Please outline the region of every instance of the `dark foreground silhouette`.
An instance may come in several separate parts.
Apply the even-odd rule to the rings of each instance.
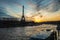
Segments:
[[[31,21],[31,22],[19,21],[6,21],[0,20],[0,27],[3,27],[1,28],[6,27],[19,27],[23,26],[21,27],[30,26],[35,26],[43,24],[53,24],[58,26],[59,27],[60,25],[60,21],[52,21],[48,22],[36,23]],[[59,28],[58,28],[58,29],[59,29]]]

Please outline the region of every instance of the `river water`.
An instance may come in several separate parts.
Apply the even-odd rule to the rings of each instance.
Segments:
[[[24,28],[22,27],[15,27],[11,28],[0,28],[0,40],[22,40],[23,38],[23,36],[25,36],[24,32]]]
[[[37,34],[39,32],[40,28],[39,27],[37,28],[33,26],[34,27],[14,27],[4,28],[0,28],[0,40],[28,40],[32,34]],[[49,33],[46,35],[51,35]],[[41,32],[40,34],[42,34]],[[47,33],[47,32],[46,31],[46,33]]]

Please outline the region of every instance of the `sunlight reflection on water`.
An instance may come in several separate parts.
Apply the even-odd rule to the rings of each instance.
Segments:
[[[37,34],[39,34],[39,33],[40,31],[39,27],[33,27],[35,26],[31,27],[29,26],[27,27],[17,27],[5,28],[0,28],[0,39],[3,40],[20,40],[24,39],[25,40],[26,39],[27,40],[26,38],[27,36],[29,40],[29,37],[33,35],[33,36]],[[43,34],[46,34],[47,33],[47,36],[51,34],[48,33],[46,32]],[[41,35],[43,32],[40,33]],[[45,26],[46,26],[46,25],[45,24]],[[38,29],[39,29],[39,30],[38,31]],[[50,31],[50,33],[51,33],[51,32]]]

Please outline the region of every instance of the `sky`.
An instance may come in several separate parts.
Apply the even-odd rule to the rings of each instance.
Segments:
[[[58,17],[58,20],[60,20],[59,16],[60,17],[60,12],[59,11],[60,11],[60,0],[0,0],[0,17],[16,17],[16,18],[21,18],[22,15],[22,7],[24,5],[24,13],[27,20],[31,19],[32,18],[35,18],[31,20],[35,20],[36,22],[37,20],[35,20],[36,18],[39,19],[41,21],[41,20],[48,20],[48,19],[51,19],[53,17],[54,19],[53,20],[56,20],[56,17]],[[43,17],[41,18],[40,16],[42,15]],[[56,16],[57,13],[57,16]],[[37,14],[37,15],[36,14]],[[37,17],[38,16],[38,17]],[[54,16],[54,17],[53,17]],[[47,19],[46,19],[47,18]]]

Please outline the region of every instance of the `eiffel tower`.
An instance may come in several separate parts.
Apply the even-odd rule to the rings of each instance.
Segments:
[[[20,25],[24,25],[25,24],[25,20],[24,11],[24,6],[22,6],[22,13],[21,22],[22,24]]]

